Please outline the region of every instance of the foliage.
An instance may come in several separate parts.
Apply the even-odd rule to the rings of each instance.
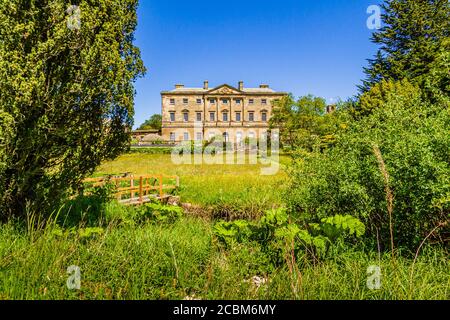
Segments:
[[[330,245],[343,245],[344,240],[350,240],[353,238],[361,238],[365,232],[365,225],[355,217],[338,215],[331,217],[322,219],[320,224],[310,223],[302,228],[299,224],[292,222],[284,208],[279,208],[266,211],[262,218],[257,222],[253,222],[246,220],[239,220],[231,222],[220,221],[215,224],[213,231],[217,238],[228,247],[240,243],[255,241],[265,249],[267,254],[274,259],[273,263],[278,264],[284,261],[279,257],[284,257],[291,249],[297,252],[301,252],[306,255],[314,252],[324,257]]]
[[[162,124],[162,116],[159,114],[154,114],[139,127],[138,130],[148,130],[150,129],[161,130]]]
[[[138,48],[133,45],[138,0],[77,1],[81,12],[81,24],[79,29],[68,27],[69,16],[67,2],[62,0],[48,1],[11,0],[2,2],[0,10],[0,114],[1,171],[0,204],[1,218],[24,215],[26,206],[37,214],[50,213],[71,187],[75,188],[84,176],[91,174],[101,161],[114,158],[128,148],[130,136],[127,132],[132,126],[133,119],[134,81],[145,71]]]
[[[280,141],[283,146],[289,145],[294,148],[300,147],[310,151],[321,146],[322,142],[328,143],[326,141],[333,133],[333,114],[325,114],[326,108],[326,103],[324,99],[310,95],[301,97],[296,102],[292,94],[282,98],[274,105],[270,122],[270,127],[279,129],[280,133]]]
[[[129,153],[134,154],[169,154],[169,156],[172,152],[173,148],[169,147],[131,147]]]
[[[365,227],[363,223],[357,219],[349,215],[345,216],[337,215],[335,216],[321,219],[322,224],[319,229],[332,241],[338,238],[343,234],[347,232],[350,236],[354,235],[357,237],[362,237],[365,233]]]
[[[245,242],[251,239],[252,235],[252,224],[247,220],[235,220],[237,221],[229,222],[225,221],[221,221],[215,224],[213,229],[214,233],[218,238],[219,240],[223,242],[227,245],[231,245],[235,243],[240,243]]]
[[[0,196],[4,194],[5,190],[5,173],[8,167],[8,155],[7,151],[6,146],[10,144],[13,138],[14,130],[13,131],[14,123],[14,119],[9,113],[3,112],[0,107]]]
[[[104,229],[100,227],[96,227],[80,228],[73,227],[65,230],[56,225],[54,229],[49,229],[51,230],[50,234],[55,237],[68,238],[73,236],[74,237],[78,237],[78,239],[82,239],[87,240],[100,236],[104,234]]]
[[[307,221],[315,221],[338,214],[347,214],[361,219],[367,227],[370,236],[366,239],[376,247],[377,237],[382,247],[389,246],[390,237],[389,216],[387,209],[387,199],[384,173],[389,178],[388,185],[393,194],[393,233],[396,246],[402,246],[415,250],[421,242],[434,228],[448,220],[450,209],[447,202],[441,200],[448,196],[450,189],[450,108],[440,105],[432,105],[420,99],[410,86],[402,95],[398,91],[402,84],[391,84],[386,82],[379,85],[388,87],[395,92],[385,92],[383,96],[384,102],[377,99],[378,94],[368,93],[366,106],[370,106],[370,96],[374,96],[374,106],[379,103],[379,107],[372,110],[370,115],[350,124],[349,128],[341,132],[335,146],[323,153],[297,153],[291,172],[291,184],[286,198],[289,208],[294,212],[299,212],[301,217]],[[380,172],[379,166],[374,150],[374,146],[379,147],[387,172]],[[445,228],[438,228],[431,238],[439,242],[446,241]]]
[[[371,89],[374,85],[384,79],[397,81],[407,79],[420,86],[433,101],[439,100],[449,94],[450,42],[450,3],[446,0],[386,0],[382,7],[384,12],[382,18],[384,24],[381,29],[373,34],[372,41],[380,47],[374,59],[369,60],[369,65],[365,70],[367,78],[361,87],[363,93]]]
[[[178,220],[183,216],[183,212],[182,208],[178,207],[178,206],[166,205],[159,203],[148,203],[142,206],[141,206],[136,209],[137,215],[138,217],[142,218],[159,223],[173,223]]]
[[[422,95],[417,86],[411,84],[408,80],[404,79],[400,81],[382,80],[373,86],[370,90],[361,95],[359,101],[351,111],[353,116],[357,119],[371,114],[374,109],[380,108],[394,100],[399,104],[403,105],[406,108],[417,103],[421,98]]]

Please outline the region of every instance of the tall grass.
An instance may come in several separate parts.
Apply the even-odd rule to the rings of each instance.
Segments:
[[[108,226],[103,234],[88,238],[84,238],[77,235],[60,237],[54,235],[51,227],[46,228],[34,242],[20,227],[10,224],[0,227],[0,290],[2,299],[171,299],[190,294],[185,290],[202,285],[197,281],[202,278],[203,269],[206,265],[210,254],[211,238],[208,226],[200,220],[194,221],[181,221],[171,226],[164,227],[152,224],[145,224],[137,228],[133,225],[118,227]],[[80,266],[82,286],[80,291],[69,290],[66,285],[68,277],[67,268],[72,265]]]
[[[394,265],[388,253],[379,258],[378,253],[350,250],[334,258],[319,262],[297,262],[296,266],[301,274],[301,283],[295,273],[290,272],[287,265],[274,267],[263,249],[253,243],[239,244],[227,249],[218,244],[213,236],[211,223],[197,218],[184,218],[173,224],[135,223],[118,222],[114,215],[105,214],[110,218],[102,220],[104,232],[85,237],[78,233],[59,234],[60,227],[50,223],[45,228],[26,233],[26,226],[11,222],[0,227],[0,299],[183,299],[187,298],[208,299],[448,299],[450,283],[448,257],[443,250],[424,248],[415,263],[412,274],[413,258],[398,256]],[[382,271],[382,285],[380,290],[371,290],[366,287],[367,269],[369,265],[379,265]],[[68,278],[67,269],[71,264],[81,268],[81,290],[69,290],[65,284]],[[259,285],[255,279],[264,279]],[[107,210],[117,210],[114,205]]]

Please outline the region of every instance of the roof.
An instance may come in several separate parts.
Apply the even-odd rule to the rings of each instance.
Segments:
[[[274,93],[276,92],[272,89],[268,88],[244,88],[243,90],[244,92],[255,93]]]
[[[133,134],[139,134],[152,133],[156,133],[160,131],[157,129],[146,129],[144,130],[134,130],[130,132]]]
[[[171,92],[187,92],[185,91],[191,92],[195,91],[203,93],[204,92],[209,90],[205,90],[202,88],[177,88],[170,91]]]
[[[141,139],[145,142],[161,141],[162,140],[162,136],[157,134],[149,134],[143,137],[145,138]]]
[[[179,87],[172,90],[166,91],[162,91],[161,94],[266,94],[283,95],[288,94],[284,92],[278,92],[268,87],[258,88],[245,88],[245,87],[241,90],[227,84],[224,84],[213,88],[203,89],[205,88]],[[221,92],[221,89],[226,91]]]

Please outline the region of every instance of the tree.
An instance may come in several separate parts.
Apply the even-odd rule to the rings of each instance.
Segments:
[[[351,110],[351,112],[355,119],[360,119],[373,113],[374,110],[382,107],[392,100],[395,99],[401,102],[402,107],[408,106],[421,99],[422,93],[417,86],[412,84],[406,79],[400,81],[386,80],[383,79],[372,87],[369,91],[361,95],[358,101]]]
[[[161,130],[162,124],[162,116],[159,114],[154,114],[139,127],[138,130],[148,130],[150,129]]]
[[[441,95],[449,95],[450,46],[449,38],[450,28],[450,5],[448,0],[386,0],[382,6],[383,12],[382,19],[385,25],[378,31],[373,34],[372,41],[380,47],[374,59],[369,60],[369,65],[365,70],[367,77],[360,88],[362,92],[366,92],[382,79],[399,81],[405,78],[418,85],[433,99],[438,99]]]
[[[281,143],[293,147],[303,147],[308,149],[312,149],[314,145],[320,142],[321,135],[325,133],[325,125],[326,119],[325,115],[326,103],[324,99],[310,95],[301,97],[296,101],[292,95],[288,95],[279,100],[274,106],[272,116],[270,120],[270,127],[280,129]]]
[[[139,0],[82,0],[74,1],[77,6],[68,6],[65,0],[0,0],[0,119],[8,119],[0,123],[1,162],[0,211],[1,217],[22,216],[27,212],[44,215],[54,208],[67,193],[76,188],[85,176],[91,174],[101,161],[114,158],[128,147],[130,138],[128,132],[132,126],[134,110],[134,81],[145,72],[138,48],[133,45],[134,33],[137,22],[136,10]]]

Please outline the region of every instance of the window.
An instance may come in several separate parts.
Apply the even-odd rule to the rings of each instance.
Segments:
[[[196,121],[200,122],[201,120],[202,122],[202,113],[201,112],[197,112],[196,115]]]
[[[222,99],[222,104],[228,104],[228,99]]]
[[[261,121],[267,122],[265,121],[267,121],[267,113],[265,112],[263,112],[261,116]]]
[[[261,134],[261,139],[265,140],[267,143],[269,136],[267,131],[263,131]]]
[[[183,99],[183,104],[188,104],[189,100],[186,98]]]
[[[225,112],[223,114],[223,121],[226,122],[228,121],[228,114],[229,113]]]
[[[212,106],[213,105],[215,104],[215,100],[214,99],[210,99],[209,102]]]
[[[202,103],[202,99],[198,99],[196,100],[197,104],[201,104]]]
[[[254,112],[249,112],[249,121],[252,122],[254,121]]]
[[[241,104],[241,99],[237,99],[235,100],[236,104]]]
[[[266,105],[267,103],[267,99],[262,99],[262,104]]]
[[[236,121],[241,121],[241,113],[240,112],[236,112]]]
[[[184,122],[188,122],[189,120],[189,115],[186,111],[183,115]]]
[[[175,105],[175,99],[170,99],[170,103],[171,105]]]
[[[175,133],[171,132],[170,135],[170,139],[171,141],[175,141]]]
[[[170,112],[170,120],[171,122],[175,122],[175,112]]]
[[[197,133],[196,134],[196,140],[198,141],[202,141],[202,134],[203,133],[199,132]]]
[[[254,104],[254,99],[249,99],[249,104]]]
[[[236,135],[236,141],[237,143],[241,143],[242,141],[242,134],[241,132],[237,132]]]
[[[184,134],[184,141],[188,141],[189,139],[189,134],[190,133],[186,132]]]
[[[215,113],[214,112],[210,112],[210,121],[215,121]]]
[[[223,135],[222,135],[225,142],[229,142],[229,136],[227,132],[224,132]]]

